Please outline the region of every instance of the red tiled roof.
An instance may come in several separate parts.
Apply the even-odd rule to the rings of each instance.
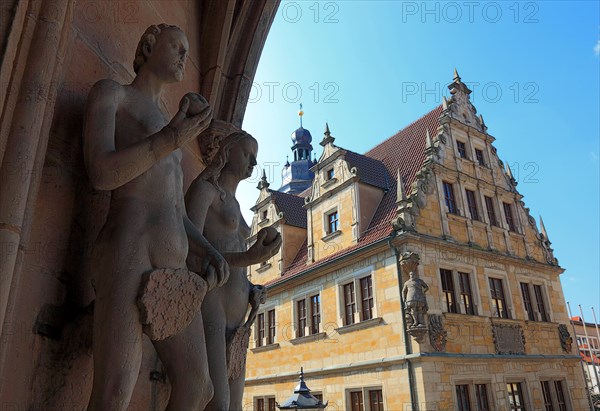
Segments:
[[[271,195],[273,196],[274,200],[278,207],[279,211],[284,213],[284,217],[286,224],[306,229],[307,225],[307,214],[305,209],[303,209],[304,202],[304,198],[296,195],[277,191],[271,191]]]
[[[396,207],[396,175],[399,168],[408,196],[410,188],[416,177],[416,173],[421,169],[425,158],[425,151],[426,129],[433,136],[437,135],[438,121],[442,111],[441,105],[434,109],[367,152],[362,157],[378,160],[377,162],[368,162],[368,178],[376,179],[371,173],[377,168],[376,164],[381,162],[387,171],[388,179],[386,186],[389,190],[385,193],[373,218],[368,228],[361,236],[356,244],[331,255],[312,264],[306,264],[307,258],[307,242],[303,244],[291,265],[283,272],[282,276],[267,283],[267,285],[271,286],[298,275],[307,270],[324,265],[332,260],[386,238],[392,233],[391,221],[395,215]],[[379,172],[383,171],[380,167]]]

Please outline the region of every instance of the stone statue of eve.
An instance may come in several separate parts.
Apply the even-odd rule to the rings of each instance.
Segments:
[[[230,274],[225,284],[208,292],[203,302],[202,309],[211,379],[214,387],[214,395],[206,410],[241,410],[244,385],[245,359],[251,325],[259,305],[265,302],[266,294],[264,287],[249,283],[245,267],[265,261],[277,252],[281,245],[281,238],[274,228],[265,228],[258,232],[256,242],[248,249],[246,242],[251,233],[240,212],[240,207],[235,195],[238,183],[251,176],[255,165],[258,147],[257,141],[247,133],[232,126],[215,121],[212,126],[221,127],[223,133],[217,154],[209,160],[206,168],[191,185],[186,195],[186,206],[190,219],[211,245],[210,254],[220,253],[231,268]],[[203,271],[206,262],[191,252],[188,258],[188,266],[193,270]],[[207,280],[210,284],[218,280],[208,275]],[[250,303],[252,309],[246,321],[244,321]]]

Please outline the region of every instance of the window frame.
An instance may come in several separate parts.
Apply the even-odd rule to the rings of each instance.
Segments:
[[[505,318],[494,315],[494,307],[492,301],[492,294],[489,279],[492,277],[497,278],[502,280],[503,288],[505,296],[507,307],[508,319],[513,319],[514,315],[513,311],[515,306],[512,296],[509,278],[506,272],[500,270],[489,268],[484,268],[485,286],[487,290],[487,295],[489,299],[489,303],[490,309],[489,316],[493,318]]]
[[[512,202],[508,202],[502,201],[503,209],[505,220],[508,230],[512,232],[519,233]]]
[[[493,393],[491,390],[492,382],[489,378],[477,377],[469,379],[465,379],[461,377],[455,378],[451,378],[453,403],[454,407],[453,409],[460,410],[459,405],[459,401],[460,399],[458,391],[459,386],[467,386],[467,406],[466,410],[489,411],[493,409],[491,404],[495,404]],[[483,408],[479,407],[479,387],[484,386],[485,397],[487,408]]]
[[[443,180],[442,183],[444,195],[444,202],[447,208],[447,212],[451,214],[460,215],[457,203],[456,195],[454,187],[454,183]]]
[[[486,167],[487,166],[486,164],[484,150],[479,148],[474,148],[475,154],[475,159],[477,160],[477,164],[482,167]]]
[[[456,139],[456,146],[458,157],[464,159],[469,159],[468,155],[467,154],[467,146],[466,142]]]
[[[254,339],[254,348],[258,348],[276,344],[277,342],[277,321],[276,304],[270,301],[266,306],[261,308],[257,315],[256,320],[253,325]],[[273,312],[273,317],[274,321],[273,326],[274,333],[272,343],[269,335],[270,329],[270,312]],[[264,322],[264,329],[262,339],[260,333],[260,318],[262,318]]]
[[[325,181],[329,181],[335,178],[335,171],[333,166],[325,171]]]
[[[494,199],[492,196],[488,196],[484,194],[484,200],[489,223],[491,226],[500,227],[497,212],[496,214],[494,203]]]
[[[535,274],[527,272],[521,272],[517,274],[517,280],[520,285],[520,291],[523,304],[524,317],[527,321],[546,322],[552,322],[553,314],[550,303],[548,290],[549,286],[548,283],[543,279],[535,277]],[[530,316],[527,310],[523,295],[523,285],[526,285],[529,292],[530,302],[532,310],[532,315]],[[541,292],[542,303],[545,310],[545,313],[540,312],[537,302],[537,298],[535,294],[535,288],[538,287]]]
[[[472,315],[478,316],[481,305],[478,280],[475,267],[454,262],[443,262],[437,267],[439,287],[442,292],[441,300],[442,304],[446,304],[446,310],[442,305],[442,312],[454,313],[448,310],[446,299],[443,289],[441,277],[441,270],[451,271],[452,277],[452,283],[454,287],[454,297],[456,302],[457,314]],[[466,274],[468,277],[468,283],[471,292],[470,296],[472,309],[468,308],[465,303],[463,297],[463,290],[461,278],[461,274]]]
[[[334,207],[336,208],[331,209],[324,213],[323,221],[324,225],[324,232],[325,236],[333,234],[340,231],[340,216],[338,207]],[[335,221],[330,221],[330,217],[334,215],[336,216]],[[332,230],[332,223],[336,224],[335,225],[335,230]]]
[[[345,389],[345,397],[346,405],[345,409],[350,411],[355,409],[353,401],[353,394],[358,394],[362,401],[362,411],[379,411],[372,408],[372,403],[371,392],[380,392],[380,398],[378,394],[378,396],[381,401],[380,404],[381,410],[386,410],[386,401],[384,391],[384,387],[381,385],[375,385],[373,386],[364,386],[350,387]]]
[[[322,287],[314,287],[292,297],[292,321],[294,332],[294,338],[310,337],[319,334],[324,328],[323,318],[322,299],[323,290]],[[319,305],[319,310],[318,317],[319,321],[318,325],[317,332],[313,332],[314,330],[312,323],[313,310],[312,303],[312,298],[318,295]],[[301,332],[298,304],[302,301],[304,302],[305,312],[305,323]]]
[[[342,327],[350,326],[356,324],[378,318],[377,299],[377,283],[372,266],[368,267],[336,280],[336,288],[338,324]],[[371,310],[371,318],[363,318],[363,304],[361,284],[361,279],[371,276],[372,305]],[[346,320],[346,314],[345,285],[352,283],[354,288],[354,308],[352,316],[353,322],[349,324]]]
[[[472,220],[477,221],[481,221],[481,216],[479,212],[479,208],[477,198],[477,194],[476,190],[472,190],[468,188],[465,188],[465,195],[467,202],[467,207]]]
[[[274,395],[269,395],[265,396],[259,396],[253,397],[253,409],[257,411],[260,410],[267,411],[276,410],[276,398]],[[262,408],[259,408],[259,403],[262,403]],[[272,404],[275,408],[271,408]]]
[[[526,382],[522,380],[518,380],[514,381],[513,380],[509,380],[505,382],[505,387],[507,395],[507,403],[509,411],[533,411],[528,409],[528,399],[527,386]],[[518,389],[518,393],[521,404],[516,406],[511,405],[511,397],[515,398],[514,391],[508,389],[511,385],[516,385]]]

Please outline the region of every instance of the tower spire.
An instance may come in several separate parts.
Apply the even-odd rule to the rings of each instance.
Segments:
[[[267,189],[269,186],[270,185],[267,180],[266,173],[265,169],[263,169],[262,177],[257,186],[257,189],[261,190],[263,189]]]
[[[403,180],[401,176],[399,168],[397,170],[397,203],[406,200],[406,196],[404,188]]]
[[[331,134],[329,127],[327,122],[326,121],[324,133],[324,137],[323,139],[320,143],[321,146],[324,146],[328,144],[329,143],[333,143],[333,142],[335,139]]]
[[[460,81],[461,79],[458,73],[456,68],[454,68],[454,73],[453,80],[456,81]]]
[[[303,127],[302,120],[304,114],[303,107],[302,103],[299,104],[299,109],[298,114],[300,121],[300,125],[301,129]]]
[[[539,216],[540,224],[540,229],[541,233],[547,241],[548,239],[548,237],[541,215]]]

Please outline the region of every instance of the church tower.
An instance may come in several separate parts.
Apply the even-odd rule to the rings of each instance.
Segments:
[[[310,169],[314,164],[311,158],[313,148],[311,144],[312,140],[312,136],[308,130],[302,127],[302,118],[304,113],[302,110],[302,105],[300,105],[300,109],[298,113],[300,120],[300,127],[291,134],[293,158],[292,164],[287,160],[282,171],[282,185],[278,191],[291,194],[297,194],[310,187],[314,178],[314,174]]]

